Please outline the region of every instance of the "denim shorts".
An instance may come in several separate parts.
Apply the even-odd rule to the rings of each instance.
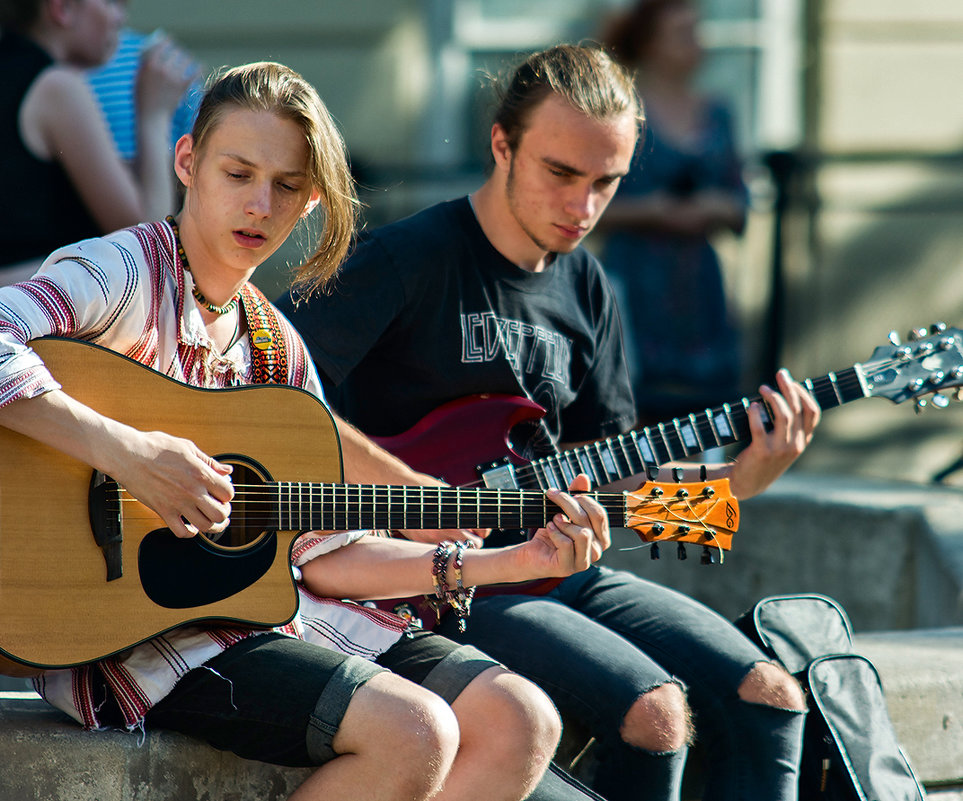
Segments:
[[[451,703],[474,678],[498,663],[471,646],[460,645],[433,633],[418,630],[404,637],[373,662],[271,632],[248,638],[183,677],[169,694],[146,715],[146,725],[179,731],[246,758],[288,766],[318,766],[337,756],[331,744],[354,692],[376,674],[388,670],[436,692]]]

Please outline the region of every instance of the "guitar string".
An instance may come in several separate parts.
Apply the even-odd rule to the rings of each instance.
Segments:
[[[702,525],[695,525],[688,520],[684,524],[691,530],[684,535],[675,530],[668,530],[657,535],[647,534],[654,539],[644,539],[639,546],[622,548],[618,550],[634,550],[640,547],[650,546],[656,542],[682,542],[684,537],[696,534],[710,538],[711,542],[702,543],[691,540],[685,540],[695,545],[708,545],[721,551],[728,549],[720,543],[716,530],[710,526]],[[640,536],[646,533],[635,530],[645,527],[641,524],[649,525],[666,524],[665,518],[655,517],[643,516],[630,528]],[[262,528],[255,527],[259,534],[265,531],[281,531],[285,530],[296,531],[312,531],[341,530],[339,529],[281,529],[271,528],[266,525]],[[129,520],[160,520],[155,514],[124,516]],[[251,544],[256,539],[252,537]]]
[[[843,391],[854,389],[861,386],[854,366],[838,371],[843,372],[851,371],[840,380],[834,380],[829,377],[838,375],[837,371],[810,380],[814,383],[814,390],[829,389],[827,385],[839,387]],[[537,471],[544,468],[543,463],[551,463],[564,454],[556,453],[555,455],[542,457],[527,464],[513,466],[518,481],[533,479],[538,483]],[[613,441],[620,437],[610,437],[599,441],[573,449],[569,452],[575,455],[576,462],[581,466],[580,456],[585,456],[591,464],[592,458],[591,451],[596,444],[606,443],[610,449],[616,447]],[[869,379],[876,375],[884,373],[901,364],[905,364],[904,360],[894,357],[887,361],[880,361],[868,369],[864,369],[864,376]],[[748,412],[741,402],[729,406],[731,413],[748,419]],[[760,402],[765,404],[771,418],[771,411],[760,396],[743,399],[750,404]],[[481,486],[484,480],[480,478],[462,486],[470,487]],[[708,408],[695,413],[697,416],[718,410]],[[647,432],[659,426],[653,425],[640,430]],[[607,471],[603,460],[601,468]],[[729,445],[738,442],[738,437]],[[711,426],[711,421],[707,416],[707,421]],[[856,365],[865,368],[867,365]],[[660,437],[662,432],[657,432]]]
[[[646,513],[635,510],[626,511],[637,523],[632,528],[639,528],[639,523],[679,526],[684,525],[697,532],[710,537],[718,544],[717,532],[705,519],[724,498],[713,498],[709,510],[702,514],[697,511],[689,499],[670,498],[660,502],[647,498],[647,504],[657,503],[666,516],[658,516],[652,512]],[[670,507],[681,503],[691,512],[691,517],[685,517]],[[128,519],[159,519],[156,514],[148,513],[143,515],[124,515]],[[659,535],[658,540],[677,541],[680,535],[676,532]],[[245,515],[245,523],[252,524],[259,522],[258,516]],[[140,503],[131,497],[126,497],[118,499],[125,503]],[[271,515],[261,518],[265,523],[274,522],[275,516]],[[389,515],[392,509],[406,511],[404,504],[399,507],[389,507]],[[622,499],[620,495],[610,494],[614,497]],[[532,496],[542,494],[533,491]],[[483,507],[480,511],[483,515],[486,511]],[[330,514],[338,514],[335,510]],[[251,485],[257,488],[261,485]],[[674,520],[669,520],[670,515]],[[499,510],[503,511],[503,505]],[[322,510],[323,513],[330,510]]]

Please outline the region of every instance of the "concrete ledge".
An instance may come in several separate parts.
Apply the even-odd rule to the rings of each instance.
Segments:
[[[309,774],[311,770],[282,768],[242,759],[178,734],[152,731],[144,737],[118,732],[88,733],[30,692],[0,692],[0,801],[185,801],[283,801]],[[899,739],[933,800],[963,801],[963,627],[857,635],[856,650],[874,662],[881,676],[890,713]],[[562,743],[570,750],[577,750],[577,742]]]
[[[963,626],[941,629],[865,634],[856,637],[856,651],[872,661],[880,674],[887,700],[887,705],[901,744],[915,770],[928,787],[954,787],[963,799]]]
[[[33,693],[0,693],[0,800],[5,801],[216,801],[284,801],[309,774],[311,770],[283,768],[242,759],[216,750],[190,738],[167,732],[149,732],[146,737],[118,732],[84,732],[74,721],[45,703]]]

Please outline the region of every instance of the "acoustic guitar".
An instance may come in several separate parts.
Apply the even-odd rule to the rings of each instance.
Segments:
[[[214,390],[190,387],[102,347],[67,339],[45,338],[31,343],[67,393],[99,412],[138,429],[159,430],[194,441],[203,451],[234,467],[231,524],[221,535],[177,539],[153,511],[132,498],[112,479],[50,447],[0,427],[0,673],[21,676],[107,658],[178,626],[197,623],[269,627],[283,625],[297,613],[298,596],[290,562],[291,547],[303,530],[430,528],[529,528],[543,525],[558,510],[541,491],[343,484],[337,427],[326,407],[308,392],[287,386],[260,385]],[[677,540],[728,550],[740,516],[726,480],[697,485],[648,484],[635,493],[591,493],[608,512],[612,525],[633,528],[644,541]]]

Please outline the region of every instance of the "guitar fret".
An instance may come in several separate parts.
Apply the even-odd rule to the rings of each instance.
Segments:
[[[578,472],[582,472],[589,476],[592,481],[597,484],[598,480],[594,465],[587,458],[588,454],[584,449],[578,448],[573,452],[575,460],[578,466]]]
[[[655,463],[655,458],[648,441],[644,439],[640,441],[636,431],[631,431],[628,436],[619,435],[618,439],[626,466],[625,476],[634,475],[645,469],[646,464]]]
[[[595,443],[595,447],[599,462],[606,475],[606,479],[603,484],[607,484],[614,480],[618,477],[618,472],[614,456],[610,445],[607,440],[606,442],[599,442]]]
[[[539,487],[544,488],[548,487],[545,481],[545,472],[540,460],[537,460],[530,463],[531,471]]]
[[[369,528],[373,527],[376,516],[373,510],[366,504],[365,493],[365,488],[361,485],[356,485],[356,494],[357,502],[353,510],[354,514],[351,527],[352,529]],[[371,519],[368,519],[364,517],[366,510]]]
[[[659,423],[656,427],[662,443],[664,447],[667,457],[664,461],[672,461],[681,458],[685,455],[684,452],[676,456],[672,446],[674,444],[670,437],[669,431],[664,423]]]
[[[663,427],[660,425],[657,432],[653,432],[648,426],[645,430],[646,440],[648,442],[655,457],[652,464],[660,464],[669,461],[673,458],[669,445],[665,437]],[[654,433],[659,433],[658,445],[661,445],[661,451],[657,446],[656,442],[653,438]]]
[[[698,443],[688,425],[682,420],[676,418],[672,420],[673,426],[672,430],[674,431],[687,457],[694,450],[698,448]]]
[[[542,488],[546,489],[550,487],[558,486],[558,480],[551,460],[547,458],[543,458],[539,460],[543,476]]]
[[[301,508],[294,508],[291,502],[291,483],[289,482],[287,486],[288,490],[288,507],[285,516],[288,525],[300,531],[311,528],[314,518],[310,515],[310,509],[306,521]],[[314,498],[313,493],[309,493],[309,497]]]
[[[348,529],[356,528],[353,524],[352,511],[355,507],[352,497],[352,484],[345,485],[343,517],[343,528]]]
[[[721,408],[721,414],[716,414],[713,419],[714,427],[718,436],[734,442],[737,438],[732,421],[731,414],[731,408],[727,402]]]
[[[276,517],[280,524],[285,521],[291,521],[291,505],[289,499],[289,483],[278,484],[276,496]]]
[[[741,402],[742,406],[742,412],[745,416],[745,419],[748,420],[748,413],[750,402],[747,398],[743,398]]]
[[[738,407],[732,407],[727,404],[727,409],[730,421],[737,438],[743,438],[747,436],[749,431],[748,422],[748,416],[744,406]]]
[[[823,376],[807,383],[807,388],[811,387],[811,392],[821,409],[831,408],[839,403],[839,397],[833,384],[833,382],[829,376]]]
[[[694,417],[691,413],[687,419],[688,424],[681,427],[681,431],[683,442],[687,449],[687,453],[696,451],[700,452],[706,450],[699,436]]]
[[[361,514],[358,521],[358,528],[387,528],[387,509],[383,507],[383,503],[380,496],[380,488],[376,486],[370,486],[366,487],[359,487],[359,498],[362,498],[359,505],[359,510]],[[368,510],[369,518],[363,517],[365,506],[363,498],[366,494],[370,499],[370,507]]]
[[[861,376],[861,369],[858,364],[857,366],[843,370],[836,374],[837,379],[836,381],[838,389],[842,392],[842,403],[866,397],[867,393],[866,387]]]
[[[309,496],[308,513],[307,518],[309,522],[314,520],[314,495],[313,491],[309,491]],[[298,530],[302,530],[306,527],[303,526],[303,521],[299,520]]]
[[[590,477],[596,487],[605,483],[605,479],[602,474],[598,464],[592,458],[593,455],[591,450],[588,446],[577,449],[576,456],[585,473]]]
[[[646,427],[641,431],[644,438],[640,441],[635,431],[631,432],[631,437],[633,441],[639,448],[645,463],[655,465],[667,460],[661,458],[655,445],[650,428]]]
[[[699,433],[700,443],[704,443],[703,448],[710,447],[717,447],[722,444],[715,432],[711,422],[710,409],[706,409],[701,412],[691,414],[690,418]],[[705,444],[711,437],[711,441],[707,447]]]
[[[839,387],[838,387],[835,374],[832,373],[828,374],[828,378],[837,400],[840,405],[843,403],[843,399],[839,391]]]
[[[564,458],[560,457],[556,457],[557,462],[561,470],[563,482],[559,487],[561,489],[565,489],[575,477],[575,471],[573,471],[572,465]]]
[[[290,485],[294,490],[292,493],[292,499],[296,497],[296,501],[292,500],[293,505],[289,512],[289,516],[294,519],[295,516],[295,510],[297,510],[297,515],[300,524],[300,511],[303,507],[303,501],[302,496],[304,488],[303,484],[300,482],[295,482]]]
[[[586,472],[582,460],[582,455],[578,449],[563,453],[563,459],[568,466],[573,478],[581,472]],[[567,489],[567,486],[562,489]]]
[[[611,459],[606,462],[607,449],[603,444],[595,443],[584,447],[590,454],[599,477],[598,486],[603,486],[613,480],[613,473],[610,468],[611,464]]]
[[[546,457],[546,464],[551,470],[551,477],[552,481],[550,485],[552,487],[559,488],[565,484],[565,480],[563,467],[555,456],[550,457]]]
[[[386,513],[385,518],[386,520],[384,528],[391,530],[397,528],[404,528],[404,526],[399,526],[395,525],[394,516],[393,518],[394,508],[392,498],[392,486],[388,485],[385,490],[385,495]]]

